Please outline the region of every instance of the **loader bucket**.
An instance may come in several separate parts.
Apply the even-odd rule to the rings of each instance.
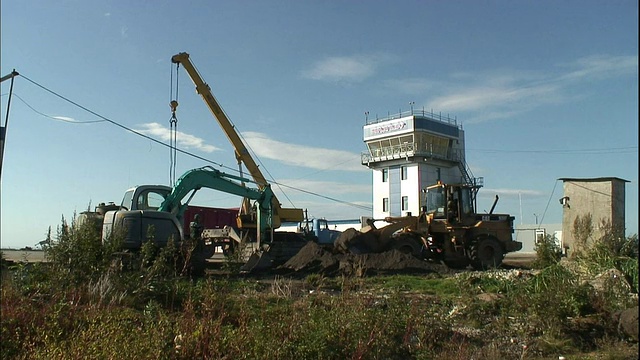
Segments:
[[[262,270],[269,269],[273,266],[274,259],[272,255],[270,255],[268,251],[259,251],[252,254],[247,261],[240,269],[240,271],[245,273],[249,273]]]

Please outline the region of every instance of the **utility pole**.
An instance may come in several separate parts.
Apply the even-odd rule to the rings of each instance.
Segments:
[[[13,86],[15,76],[20,74],[14,69],[11,73],[0,78],[0,83],[6,80],[11,79],[11,83],[9,93],[7,106],[6,117],[4,126],[0,126],[0,177],[1,179],[2,167],[3,159],[4,147],[8,125],[9,111],[11,102]]]

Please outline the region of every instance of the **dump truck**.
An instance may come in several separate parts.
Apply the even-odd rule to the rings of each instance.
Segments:
[[[344,232],[334,243],[335,251],[357,253],[380,252],[396,249],[420,258],[442,262],[452,268],[465,268],[470,265],[479,270],[500,267],[506,253],[519,251],[523,244],[512,239],[515,218],[509,214],[493,214],[498,199],[497,195],[489,213],[476,213],[475,197],[478,187],[471,184],[446,184],[439,182],[424,189],[425,204],[417,216],[411,215],[383,218],[386,225],[378,227],[374,224],[379,220],[371,220],[368,225],[359,230],[351,229]]]

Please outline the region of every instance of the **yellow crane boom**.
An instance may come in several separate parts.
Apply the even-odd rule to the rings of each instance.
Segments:
[[[236,158],[239,165],[243,164],[253,179],[261,189],[269,184],[250,154],[247,148],[236,131],[233,125],[214,96],[209,86],[202,78],[195,67],[190,60],[189,55],[186,51],[172,56],[172,62],[176,64],[181,64],[195,85],[196,91],[202,98],[217,121],[234,148]],[[295,208],[283,208],[275,196],[273,198],[273,209],[274,215],[273,224],[273,228],[279,227],[281,222],[298,222],[303,221],[304,217],[303,210]]]

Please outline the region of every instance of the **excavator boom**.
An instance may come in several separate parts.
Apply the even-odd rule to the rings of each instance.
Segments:
[[[217,121],[234,148],[236,158],[238,162],[244,165],[256,184],[261,188],[267,186],[268,182],[251,156],[247,148],[236,131],[233,125],[214,96],[208,84],[204,81],[195,67],[190,60],[188,53],[184,52],[172,56],[172,62],[182,65],[195,85],[196,91],[202,98]],[[301,222],[304,218],[303,210],[294,208],[282,208],[275,195],[273,199],[274,225],[277,228],[281,222]]]

